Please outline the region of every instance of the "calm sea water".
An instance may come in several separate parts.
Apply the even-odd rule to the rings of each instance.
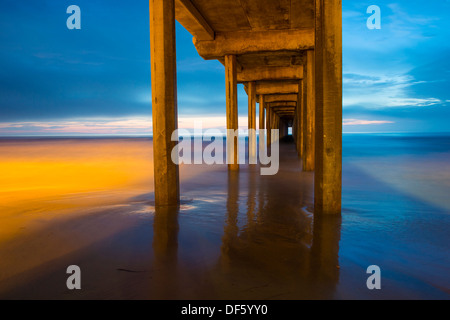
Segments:
[[[0,235],[0,269],[5,270],[0,277],[0,296],[7,298],[120,298],[260,299],[344,298],[435,298],[448,299],[450,295],[450,196],[450,135],[390,134],[343,134],[343,169],[342,218],[331,217],[319,218],[313,215],[313,174],[303,172],[292,143],[282,143],[280,170],[276,176],[260,177],[258,167],[242,166],[239,174],[230,174],[224,166],[184,166],[180,167],[182,204],[179,209],[153,207],[152,154],[151,138],[89,139],[0,139],[2,176],[0,180],[0,217],[2,224]],[[65,266],[75,263],[86,270],[85,289],[75,295],[67,293],[61,283],[65,283]],[[366,268],[376,264],[381,268],[382,290],[368,290]]]
[[[353,271],[345,272],[345,265],[353,265],[350,270],[372,264],[380,265],[384,277],[388,280],[388,291],[383,289],[373,294],[381,297],[442,298],[449,298],[450,288],[450,228],[450,136],[445,134],[346,134],[343,139],[343,217],[340,253],[342,264],[341,282],[358,282],[358,272]]]

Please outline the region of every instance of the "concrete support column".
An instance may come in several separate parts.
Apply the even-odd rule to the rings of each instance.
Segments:
[[[259,150],[264,150],[265,146],[265,131],[264,133],[265,125],[265,99],[264,95],[260,95],[259,98]]]
[[[265,117],[264,113],[265,105],[265,99],[264,95],[260,95],[259,106],[259,128],[260,130],[265,129]]]
[[[272,107],[268,110],[270,110],[270,126],[271,130],[276,129],[277,129],[275,125],[275,122],[276,114],[273,109]],[[272,144],[273,143],[273,139],[271,139]]]
[[[300,141],[299,132],[299,118],[300,116],[299,111],[300,105],[297,100],[297,104],[294,113],[295,111],[294,124],[295,126],[293,134],[295,141],[295,143],[297,154],[299,154],[299,139]]]
[[[302,167],[303,171],[306,171],[306,167],[305,165],[306,159],[307,143],[307,114],[308,94],[308,90],[307,73],[308,71],[306,67],[306,63],[305,62],[304,69],[304,73],[302,83],[302,124],[301,122],[302,130],[302,146],[301,153],[302,163]]]
[[[297,145],[296,130],[297,117],[296,112],[297,114],[296,109],[294,112],[294,116],[292,128],[292,136],[297,147]]]
[[[300,158],[302,157],[303,151],[303,80],[300,80],[299,85],[297,100],[296,114],[297,118],[296,131],[297,131],[296,136],[297,142],[296,147],[297,145],[297,151]]]
[[[256,82],[249,82],[248,85],[248,130],[249,128],[248,142],[249,164],[256,164]]]
[[[177,141],[171,141],[172,132],[177,129],[177,96],[176,63],[175,20],[175,7],[174,0],[150,0],[149,4],[150,10],[150,33],[151,57],[152,103],[153,139],[155,202],[156,206],[162,206],[175,205],[179,204],[179,173],[178,166],[172,161],[171,156],[172,149],[176,147]]]
[[[280,128],[281,126],[280,131],[281,129],[280,137],[284,137],[283,138],[287,136],[288,134],[288,125],[286,121],[282,120],[280,120]]]
[[[284,137],[284,123],[280,118],[279,123],[279,137],[282,138]]]
[[[307,59],[306,64],[304,68],[304,81],[306,84],[306,99],[303,100],[306,102],[304,111],[305,117],[304,126],[305,124],[304,137],[304,146],[303,163],[303,167],[305,171],[314,171],[314,147],[315,139],[314,135],[315,115],[315,106],[314,73],[314,50],[307,50]]]
[[[235,55],[225,55],[226,97],[226,115],[227,129],[238,130],[238,116],[237,93],[237,63]],[[230,170],[239,170],[238,155],[239,154],[238,147],[238,139],[231,136],[227,132],[227,161],[229,164],[228,166]]]
[[[278,129],[279,132],[278,137],[279,139],[280,137],[280,117],[277,113],[276,117],[275,128]]]
[[[279,138],[282,138],[283,137],[284,127],[283,121],[279,118],[278,123],[279,134]]]
[[[273,109],[272,108],[271,121],[272,119],[271,129],[274,129],[279,130],[279,119],[280,121],[278,114],[273,111]],[[271,143],[277,142],[276,141],[273,136],[271,140]],[[278,135],[278,139],[280,137],[279,133]]]
[[[342,14],[341,1],[329,0],[316,0],[315,35],[315,97],[316,101],[315,126],[315,204],[315,214],[332,214],[339,215],[341,211],[342,152]]]
[[[271,128],[272,130],[271,122],[272,112],[270,107],[267,103],[266,108],[266,120],[267,138],[267,145],[270,146],[271,144]]]

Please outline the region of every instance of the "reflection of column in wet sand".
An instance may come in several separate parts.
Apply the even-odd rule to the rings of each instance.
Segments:
[[[233,292],[239,291],[240,297],[299,297],[301,293],[309,291],[301,288],[306,285],[304,280],[309,274],[309,260],[310,250],[307,244],[311,243],[312,231],[309,227],[310,219],[302,214],[300,208],[296,208],[300,196],[298,192],[287,192],[286,180],[291,174],[285,173],[278,176],[264,177],[260,176],[258,168],[249,167],[238,174],[228,175],[228,193],[227,206],[228,212],[222,246],[221,265],[223,271],[230,275],[234,285],[229,289]],[[243,182],[240,178],[245,178],[247,195],[246,204],[246,225],[240,230],[237,219],[239,211],[239,182]],[[296,199],[285,197],[291,197],[295,195]]]
[[[159,299],[172,299],[176,298],[177,291],[177,264],[178,242],[178,229],[179,231],[178,218],[179,208],[175,206],[161,207],[156,207],[153,228],[153,247],[155,260],[154,267],[154,274],[155,276],[151,290],[153,296]]]
[[[229,270],[230,266],[230,252],[231,248],[235,245],[238,240],[238,235],[239,229],[237,224],[239,209],[239,171],[228,171],[228,187],[227,210],[227,216],[225,224],[224,233],[222,240],[221,255],[220,261],[222,266],[223,270]]]
[[[305,280],[309,275],[310,246],[312,242],[312,227],[311,218],[304,214],[303,210],[305,194],[308,186],[302,181],[296,181],[289,169],[286,171],[282,168],[291,168],[293,164],[286,162],[286,159],[280,158],[280,171],[277,175],[261,177],[258,182],[259,202],[258,221],[258,235],[265,235],[265,247],[263,253],[266,265],[273,270],[280,270],[285,281],[289,279],[296,288],[292,290],[293,297],[300,292],[308,290],[302,289],[306,284]],[[277,237],[272,239],[266,235],[274,235]],[[290,185],[291,181],[298,184]]]
[[[314,218],[313,235],[313,243],[311,249],[310,277],[315,286],[318,291],[327,293],[331,296],[323,298],[332,298],[337,284],[339,280],[339,244],[341,232],[341,218],[333,215],[325,216],[320,216],[316,215]]]
[[[256,182],[257,176],[259,172],[259,168],[252,168],[250,167],[248,171],[248,186],[247,209],[247,224],[246,229],[251,233],[255,226],[255,215],[257,215],[257,204],[256,206],[257,201],[256,196],[257,196],[256,187]]]
[[[261,219],[262,213],[265,207],[266,199],[266,195],[264,191],[264,181],[263,179],[259,179],[258,182],[258,186],[257,191],[258,195],[257,210],[256,222],[257,224],[261,223]]]

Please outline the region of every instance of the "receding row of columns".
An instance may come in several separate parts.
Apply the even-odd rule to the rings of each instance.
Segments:
[[[315,212],[323,214],[338,214],[341,210],[342,122],[342,48],[341,5],[340,1],[328,0],[315,0],[315,50],[308,50],[303,68],[303,79],[298,81],[298,89],[294,108],[276,112],[275,106],[265,102],[265,95],[259,95],[259,129],[267,129],[267,145],[273,143],[270,129],[282,129],[282,135],[287,133],[287,125],[281,117],[286,114],[292,117],[293,134],[297,150],[302,160],[304,171],[315,171]],[[155,201],[157,206],[174,205],[179,204],[179,179],[178,166],[172,162],[171,151],[176,143],[172,138],[172,133],[177,127],[176,53],[175,44],[175,7],[174,0],[150,0],[150,25],[151,47],[153,142],[155,185]],[[226,121],[227,129],[238,130],[237,80],[237,62],[236,55],[225,55],[226,111]],[[248,108],[248,129],[256,129],[256,118],[257,82],[248,82],[249,103]],[[227,139],[227,158],[230,170],[239,170],[238,145],[237,139]],[[253,159],[256,155],[256,137],[249,137],[249,157]]]

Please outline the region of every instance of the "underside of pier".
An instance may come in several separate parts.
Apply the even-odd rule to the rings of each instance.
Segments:
[[[269,149],[272,143],[271,130],[278,129],[280,138],[288,134],[288,128],[292,126],[292,134],[305,171],[314,171],[315,195],[314,214],[341,214],[342,102],[342,42],[341,1],[329,0],[150,0],[150,11],[152,94],[155,177],[155,199],[157,206],[176,205],[179,201],[178,166],[171,161],[170,154],[175,142],[171,140],[172,133],[177,127],[175,20],[182,24],[193,36],[193,42],[200,56],[207,60],[216,59],[224,65],[225,73],[227,129],[238,130],[237,84],[242,83],[248,95],[248,128],[257,130],[256,108],[259,104],[259,137]],[[229,170],[238,171],[238,143],[236,139],[227,139]],[[249,157],[254,157],[256,152],[256,135],[249,135]]]

